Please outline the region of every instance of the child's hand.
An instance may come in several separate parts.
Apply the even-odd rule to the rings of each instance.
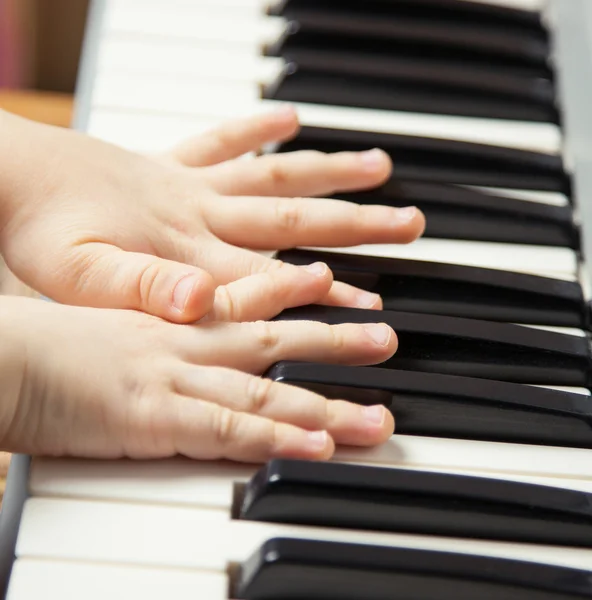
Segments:
[[[154,458],[180,454],[199,459],[225,458],[251,462],[277,457],[325,459],[332,455],[335,443],[366,446],[384,443],[394,429],[392,416],[381,407],[370,410],[342,401],[329,401],[313,393],[256,377],[278,360],[322,361],[331,363],[372,364],[386,360],[396,351],[396,335],[385,325],[342,325],[331,327],[315,322],[253,322],[273,316],[285,308],[325,296],[331,285],[330,273],[320,267],[317,274],[298,267],[296,281],[289,270],[251,276],[218,289],[212,319],[197,325],[175,325],[139,312],[71,307],[34,300],[0,297],[0,329],[3,341],[0,347],[0,449],[24,453],[109,458],[123,457]],[[242,323],[223,322],[235,318],[251,321]]]
[[[248,249],[268,250],[304,246],[349,246],[364,243],[407,243],[418,237],[424,229],[424,217],[418,210],[399,210],[383,206],[360,206],[340,201],[295,198],[377,186],[389,176],[392,164],[383,152],[324,154],[312,151],[237,160],[231,160],[270,141],[292,137],[299,127],[294,112],[285,111],[236,122],[186,143],[167,156],[146,158],[73,132],[28,123],[0,111],[0,165],[0,248],[10,268],[27,284],[60,303],[139,310],[176,322],[193,322],[211,310],[215,284],[224,284],[248,275],[275,270],[278,262]],[[379,297],[337,282],[322,302],[368,308],[381,308]]]

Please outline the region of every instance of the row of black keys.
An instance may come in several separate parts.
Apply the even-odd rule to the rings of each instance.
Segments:
[[[335,197],[363,204],[383,204],[397,207],[415,205],[425,212],[427,220],[426,237],[526,244],[579,248],[580,238],[571,206],[556,206],[510,198],[461,186],[477,186],[564,193],[570,198],[571,190],[570,176],[565,172],[561,157],[513,149],[447,140],[351,130],[313,127],[303,127],[296,138],[279,145],[278,152],[284,152],[313,149],[325,152],[358,151],[379,147],[389,153],[394,165],[393,177],[381,187],[364,193],[336,194]]]
[[[290,21],[289,34],[268,50],[268,54],[282,57],[294,67],[279,87],[274,86],[268,97],[296,101],[379,109],[559,123],[560,119],[552,68],[552,41],[539,16],[531,12],[457,0],[406,0],[387,2],[381,0],[338,2],[330,0],[293,0],[283,4],[274,12]]]
[[[292,251],[279,254],[281,259],[296,264],[306,264],[318,260],[326,262],[338,278],[381,293],[386,308],[383,312],[315,306],[286,310],[277,319],[312,320],[334,324],[346,322],[386,322],[394,328],[399,338],[399,349],[393,358],[375,367],[353,367],[289,362],[276,364],[267,374],[269,378],[312,390],[331,398],[340,398],[363,404],[383,404],[392,410],[397,419],[397,433],[402,434],[542,445],[592,448],[592,403],[588,396],[526,385],[538,385],[592,387],[592,355],[589,338],[539,330],[509,323],[532,323],[590,328],[590,310],[577,283],[499,271],[430,263],[305,251]]]
[[[273,461],[258,472],[247,485],[236,518],[354,530],[379,531],[530,543],[592,547],[592,496],[588,493],[536,485],[475,477],[326,463],[308,463],[296,461]],[[232,597],[254,599],[301,598],[359,600],[466,598],[528,600],[592,597],[592,572],[531,563],[445,552],[308,540],[275,539],[269,541],[241,567]]]

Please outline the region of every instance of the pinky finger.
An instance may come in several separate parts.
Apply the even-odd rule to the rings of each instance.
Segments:
[[[205,401],[177,395],[173,400],[173,413],[177,416],[171,424],[171,432],[177,452],[192,459],[205,460],[224,459],[250,463],[262,463],[273,458],[282,458],[308,460],[328,460],[335,451],[334,441],[326,431],[308,431],[298,427],[255,415],[239,412]]]

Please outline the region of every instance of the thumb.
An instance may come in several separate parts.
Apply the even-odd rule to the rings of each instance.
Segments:
[[[78,275],[78,280],[73,287],[76,291],[68,297],[56,299],[62,302],[104,308],[130,309],[137,310],[177,323],[189,323],[200,319],[210,311],[213,305],[215,294],[215,284],[211,275],[205,271],[196,267],[140,253],[127,252],[117,248],[94,245],[91,254],[79,261],[82,267],[71,270]]]

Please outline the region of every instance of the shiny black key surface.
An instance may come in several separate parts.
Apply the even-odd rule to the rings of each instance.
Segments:
[[[369,11],[375,7],[385,10],[393,9],[418,11],[418,14],[433,18],[443,19],[448,18],[457,19],[482,19],[489,24],[503,27],[512,25],[526,27],[536,31],[545,31],[545,27],[542,22],[540,11],[534,11],[473,0],[372,0],[364,5]],[[297,10],[311,5],[337,11],[341,8],[351,7],[355,10],[360,10],[360,3],[356,0],[299,0],[283,0],[274,5],[269,14],[286,14],[291,10]]]
[[[427,600],[571,600],[592,598],[592,572],[542,564],[474,555],[416,549],[296,539],[277,538],[268,541],[249,559],[242,564],[230,597],[253,600]]]
[[[592,398],[587,395],[499,381],[485,382],[481,379],[374,367],[353,367],[337,365],[283,361],[272,366],[264,376],[273,380],[310,390],[330,399],[346,400],[363,405],[383,404],[396,416],[396,434],[550,446],[592,448]]]
[[[279,145],[277,151],[282,152],[313,149],[325,152],[360,151],[380,147],[390,155],[394,165],[392,181],[406,180],[435,183],[452,183],[477,186],[561,192],[570,195],[570,180],[563,167],[562,157],[558,156],[521,150],[451,140],[353,130],[313,127],[303,127],[295,138]]]
[[[496,195],[495,191],[489,192],[453,185],[391,179],[379,188],[362,192],[334,194],[333,197],[362,204],[382,204],[395,207],[416,206],[424,212],[427,223],[424,237],[565,247],[579,249],[580,240],[579,231],[575,224],[571,205],[559,206]]]
[[[499,93],[472,91],[450,85],[436,85],[431,82],[420,83],[391,78],[381,78],[349,73],[340,74],[316,69],[305,69],[298,64],[294,71],[285,77],[279,85],[274,85],[269,93],[264,94],[265,98],[275,100],[383,110],[508,120],[559,123],[559,113],[553,103],[544,104],[511,97]],[[482,78],[488,77],[482,73]]]
[[[396,331],[399,343],[396,355],[379,366],[385,368],[447,374],[533,384],[589,387],[592,383],[591,371],[592,361],[589,338],[540,330],[517,325],[433,315],[393,311],[377,311],[319,306],[311,306],[286,310],[276,317],[277,320],[300,320],[324,322],[333,325],[343,323],[387,323]]]
[[[277,257],[284,262],[300,265],[325,262],[333,272],[336,279],[378,294],[382,297],[385,310],[390,310],[480,319],[510,323],[518,323],[590,329],[590,307],[584,298],[583,291],[579,283],[514,272],[434,262],[343,254],[330,252],[302,250],[281,251]]]
[[[299,33],[324,33],[349,39],[353,47],[358,37],[369,37],[374,39],[393,40],[426,45],[442,49],[450,48],[494,58],[499,57],[518,63],[531,64],[546,64],[550,54],[548,34],[540,24],[509,18],[495,18],[496,14],[479,15],[470,11],[441,6],[432,6],[428,8],[417,3],[407,2],[387,3],[379,1],[319,2],[315,0],[297,0],[286,4],[279,12],[285,18],[296,23],[295,36]]]
[[[523,101],[546,107],[554,106],[556,94],[553,82],[544,72],[534,69],[497,66],[474,65],[465,60],[446,59],[439,55],[426,57],[419,52],[415,54],[407,47],[394,54],[392,44],[388,45],[389,53],[379,51],[374,43],[371,48],[361,48],[359,42],[353,50],[348,45],[326,48],[327,36],[320,36],[319,40],[309,39],[307,46],[281,50],[281,56],[300,73],[330,73],[335,75],[358,76],[394,83],[423,85],[433,89],[454,89],[468,94],[475,93]]]
[[[313,463],[302,461],[274,460],[259,470],[246,486],[239,517],[248,520],[349,529],[355,529],[508,541],[513,542],[592,547],[592,494],[580,491],[489,478],[402,469],[329,463]]]

